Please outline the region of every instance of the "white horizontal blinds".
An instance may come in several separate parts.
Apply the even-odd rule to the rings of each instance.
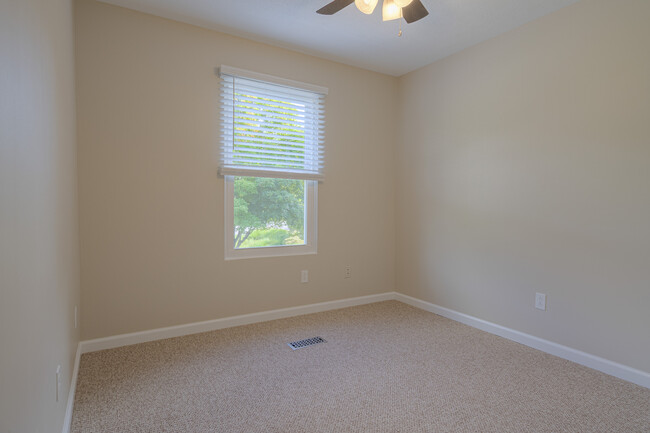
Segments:
[[[323,178],[324,158],[323,146],[324,138],[324,93],[285,85],[286,80],[281,80],[282,85],[257,79],[256,74],[250,73],[254,78],[244,77],[230,72],[231,68],[221,67],[222,131],[223,145],[222,149],[221,174],[318,180]]]

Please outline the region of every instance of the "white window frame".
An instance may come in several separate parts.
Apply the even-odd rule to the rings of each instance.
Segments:
[[[304,226],[305,244],[301,245],[290,245],[244,248],[235,249],[234,244],[234,180],[235,176],[228,175],[224,176],[225,190],[225,200],[224,204],[225,210],[225,260],[285,256],[317,254],[317,225],[318,221],[317,214],[318,188],[318,182],[313,180],[305,180],[305,207]]]
[[[315,254],[317,253],[317,234],[318,184],[323,178],[322,159],[314,161],[307,170],[293,170],[269,169],[254,167],[233,166],[224,158],[226,146],[222,150],[222,164],[219,171],[224,178],[224,228],[225,260]],[[304,180],[305,184],[304,215],[304,237],[305,243],[301,245],[289,245],[243,248],[235,248],[234,241],[234,176],[268,177]],[[219,75],[235,77],[307,91],[320,95],[321,101],[328,92],[327,88],[321,86],[295,81],[222,65],[219,69]],[[318,139],[318,152],[322,152],[322,134]],[[322,154],[315,154],[311,155],[322,158]],[[222,134],[227,124],[222,124]],[[223,93],[222,100],[224,104],[231,104],[223,100]],[[225,122],[222,111],[222,122]],[[321,128],[324,126],[321,119]]]

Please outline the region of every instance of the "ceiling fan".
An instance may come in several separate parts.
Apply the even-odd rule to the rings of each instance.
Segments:
[[[412,23],[421,19],[427,16],[428,12],[420,0],[383,0],[383,5],[382,9],[383,17],[383,21],[397,19],[403,17],[407,23]],[[333,15],[354,2],[358,8],[362,13],[371,14],[377,5],[378,0],[334,0],[316,12],[324,15]]]

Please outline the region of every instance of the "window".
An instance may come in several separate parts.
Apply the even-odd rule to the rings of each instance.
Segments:
[[[220,70],[221,82],[221,104],[222,148],[220,173],[225,176],[225,258],[229,259],[315,253],[317,244],[317,197],[318,181],[323,179],[323,154],[324,98],[328,90],[321,87],[222,66]]]

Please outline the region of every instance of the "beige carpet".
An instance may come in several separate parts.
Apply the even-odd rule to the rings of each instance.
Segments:
[[[86,354],[81,359],[72,426],[74,433],[125,432],[278,432],[650,432],[650,390],[635,385],[395,301],[367,305]],[[328,342],[293,351],[286,343],[320,335]]]

